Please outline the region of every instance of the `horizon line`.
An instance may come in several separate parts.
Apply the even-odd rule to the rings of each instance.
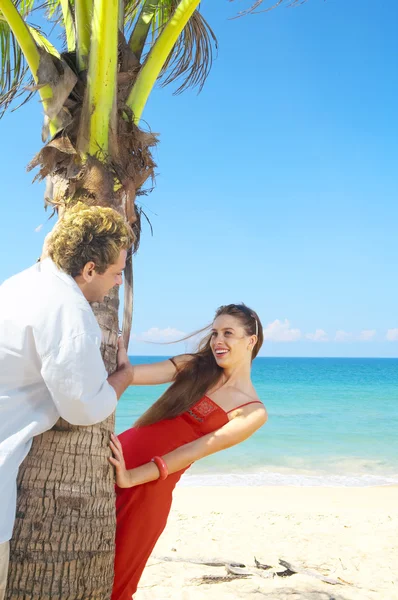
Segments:
[[[381,356],[296,356],[274,355],[260,355],[255,358],[285,358],[294,359],[298,358],[315,359],[363,359],[394,360],[398,360],[398,356],[391,357]],[[158,357],[165,358],[171,356],[168,354],[155,354],[151,355],[145,354],[128,354],[129,357],[149,357],[154,358]]]

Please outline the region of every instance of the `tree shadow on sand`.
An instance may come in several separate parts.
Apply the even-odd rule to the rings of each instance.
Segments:
[[[259,592],[255,597],[262,598],[268,598],[271,600],[348,600],[347,596],[341,594],[333,591],[328,592],[316,590],[312,591],[299,591],[293,588],[286,588],[279,590],[273,590],[269,592]]]
[[[348,597],[343,593],[335,591],[305,590],[298,590],[292,587],[287,588],[273,589],[272,591],[266,592],[258,590],[255,593],[251,592],[251,596],[259,599],[261,598],[273,600],[351,600],[352,596]],[[204,576],[195,578],[194,582],[197,585],[220,584],[230,582],[240,578],[229,575],[223,576]],[[360,600],[370,600],[369,596],[363,596]]]

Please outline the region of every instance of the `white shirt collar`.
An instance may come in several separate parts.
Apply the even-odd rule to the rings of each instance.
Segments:
[[[82,291],[78,285],[73,277],[58,268],[51,258],[48,257],[38,263],[38,267],[41,272],[46,273],[50,273],[58,277],[68,285],[76,289],[85,297]]]

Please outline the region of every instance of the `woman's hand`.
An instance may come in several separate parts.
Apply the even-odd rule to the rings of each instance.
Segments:
[[[122,446],[120,442],[115,434],[111,434],[110,447],[114,456],[108,459],[111,464],[115,467],[116,477],[116,484],[121,488],[128,488],[133,486],[132,478],[131,478],[130,473],[126,468],[123,452]]]

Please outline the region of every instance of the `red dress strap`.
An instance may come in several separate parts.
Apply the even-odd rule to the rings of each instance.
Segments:
[[[251,401],[238,406],[234,408],[229,411],[227,411],[227,414],[245,406],[255,403],[259,403],[264,404],[261,401],[257,400],[255,401]]]

